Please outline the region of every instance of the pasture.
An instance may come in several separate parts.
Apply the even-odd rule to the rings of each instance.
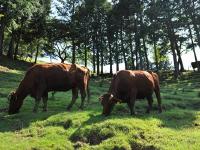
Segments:
[[[147,104],[146,100],[136,102],[136,115],[130,116],[129,110],[126,104],[117,104],[109,117],[101,116],[102,108],[97,98],[108,90],[110,79],[103,79],[99,78],[91,80],[90,84],[91,94],[91,100],[90,104],[86,104],[84,110],[77,110],[80,103],[80,96],[70,112],[66,111],[67,106],[71,100],[71,91],[65,92],[57,92],[54,99],[49,92],[48,108],[48,112],[42,112],[41,106],[38,113],[32,113],[34,100],[28,96],[25,100],[20,113],[13,115],[8,115],[5,111],[0,112],[0,149],[32,150],[59,149],[102,149],[129,150],[134,149],[139,150],[170,149],[200,149],[200,73],[185,72],[177,81],[173,80],[171,74],[164,74],[161,76],[166,78],[161,81],[161,89],[162,103],[164,110],[162,114],[158,114],[157,109],[157,102],[154,97],[153,111],[149,114],[145,114]],[[7,105],[7,96],[12,90],[16,89],[24,74],[26,66],[20,63],[15,62],[12,66],[6,61],[0,64],[0,108],[5,108]]]

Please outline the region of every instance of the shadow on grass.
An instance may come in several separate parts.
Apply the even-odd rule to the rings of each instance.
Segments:
[[[18,114],[12,115],[8,115],[7,112],[0,113],[0,132],[13,132],[18,131],[25,128],[29,127],[31,123],[33,123],[39,121],[45,120],[50,117],[50,116],[55,115],[64,111],[64,110],[59,111],[55,111],[43,112],[34,113],[29,110],[29,112],[21,112]]]
[[[33,63],[28,62],[21,60],[13,60],[6,58],[8,57],[2,56],[0,61],[0,65],[1,65],[8,68],[9,69],[13,69],[22,71],[27,70],[27,68],[31,67],[33,64]]]
[[[90,114],[90,118],[84,122],[83,122],[81,127],[75,132],[77,132],[82,128],[88,125],[97,124],[103,122],[107,120],[118,119],[127,119],[131,119],[135,118],[143,120],[147,120],[156,119],[161,120],[162,124],[157,127],[162,128],[170,128],[178,130],[182,130],[182,129],[191,127],[196,126],[195,121],[197,118],[197,114],[198,110],[196,107],[196,102],[194,102],[194,103],[190,105],[194,107],[183,108],[185,109],[183,109],[181,105],[177,106],[173,108],[173,105],[167,108],[164,107],[164,111],[160,114],[158,112],[157,107],[154,106],[153,109],[150,114],[145,114],[146,106],[143,104],[139,104],[136,108],[137,114],[132,116],[131,116],[127,105],[118,105],[112,112],[110,116],[104,116],[100,114],[94,116],[95,112]]]

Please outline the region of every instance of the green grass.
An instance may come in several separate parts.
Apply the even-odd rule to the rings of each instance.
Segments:
[[[91,104],[86,106],[83,112],[77,109],[80,104],[80,98],[78,98],[76,103],[70,112],[66,112],[66,106],[70,103],[71,97],[71,91],[65,92],[57,92],[54,99],[51,98],[51,93],[49,93],[48,112],[42,112],[42,107],[38,113],[32,113],[34,102],[33,98],[27,97],[19,114],[13,115],[9,115],[5,112],[0,112],[0,149],[33,150],[44,149],[109,149],[121,150],[128,149],[144,150],[165,149],[190,149],[200,149],[200,74],[188,72],[184,74],[179,81],[168,80],[161,83],[161,91],[164,110],[162,114],[157,114],[157,103],[154,99],[154,110],[149,114],[145,114],[145,110],[147,106],[147,101],[136,101],[136,107],[137,115],[130,117],[129,110],[125,104],[117,104],[112,113],[108,118],[101,115],[102,107],[98,101],[98,97],[108,90],[109,83],[109,79],[100,79],[92,80],[90,85],[91,93]],[[0,66],[0,108],[5,108],[7,105],[7,95],[17,87],[24,74],[25,66],[16,63],[14,67],[8,62]]]

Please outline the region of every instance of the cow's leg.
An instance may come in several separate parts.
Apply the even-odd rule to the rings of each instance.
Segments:
[[[151,94],[150,96],[147,96],[148,106],[147,111],[146,109],[146,113],[150,113],[150,112],[152,109],[153,98]]]
[[[135,106],[136,96],[136,92],[134,91],[132,92],[131,93],[131,97],[129,102],[128,105],[129,106],[131,115],[135,115],[136,114],[135,111]]]
[[[34,108],[33,107],[33,112],[35,112],[35,114],[38,110],[39,104],[41,100],[41,95],[37,95],[39,96],[36,96]]]
[[[70,104],[68,105],[67,110],[70,110],[73,105],[78,97],[78,89],[77,88],[73,88],[72,91],[72,99]]]
[[[79,108],[82,109],[84,108],[84,103],[86,96],[86,90],[85,89],[81,89],[80,91],[81,95],[81,104]]]
[[[155,90],[155,94],[157,99],[158,105],[158,110],[160,114],[162,111],[161,101],[160,90],[161,89],[157,88]]]
[[[38,110],[39,104],[41,100],[42,95],[43,95],[42,91],[39,91],[38,89],[35,100],[35,105],[33,109],[33,113],[34,111],[36,113]]]
[[[41,98],[36,98],[35,100],[35,104],[33,110],[33,111],[35,114],[38,110],[39,105],[40,101]]]
[[[128,101],[128,105],[130,110],[131,115],[135,115],[136,114],[135,111],[135,99],[132,98],[130,101],[129,103]]]
[[[42,99],[43,99],[43,111],[46,112],[47,110],[47,106],[48,96],[48,92],[44,92]]]
[[[37,112],[38,110],[39,104],[44,93],[45,89],[45,85],[46,84],[42,83],[42,80],[41,83],[38,85],[36,93],[35,104],[33,111],[33,112]]]

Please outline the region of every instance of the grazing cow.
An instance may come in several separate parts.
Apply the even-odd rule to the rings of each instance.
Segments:
[[[200,69],[200,61],[195,61],[197,62],[191,62],[191,65],[192,67],[194,71],[196,67],[199,71]]]
[[[152,108],[153,99],[152,96],[153,92],[155,92],[157,98],[159,110],[160,114],[162,112],[161,103],[160,90],[159,83],[159,79],[156,73],[144,71],[139,71],[123,70],[118,72],[117,73],[117,74],[113,76],[109,90],[107,94],[105,94],[99,98],[100,101],[103,106],[103,110],[102,114],[107,116],[108,115],[109,115],[112,110],[112,109],[117,102],[123,103],[127,103],[130,109],[131,115],[136,113],[135,112],[134,107],[136,99],[142,99],[147,98],[148,102],[147,114],[148,113],[149,113]]]
[[[42,97],[44,106],[43,108],[43,112],[47,110],[47,106],[48,92],[51,91],[67,91],[71,89],[72,89],[72,100],[70,104],[68,105],[67,109],[69,110],[75,102],[78,96],[78,90],[80,90],[81,96],[81,103],[80,108],[83,109],[85,97],[86,97],[86,93],[88,86],[88,74],[85,69],[84,69],[78,65],[72,64],[64,64],[60,63],[58,64],[54,64],[48,63],[50,64],[37,64],[31,67],[26,73],[24,78],[15,92],[11,93],[9,97],[10,102],[8,111],[10,115],[11,114],[18,113],[21,107],[26,96],[29,95],[35,98],[35,105],[33,111],[37,113],[39,103]]]

